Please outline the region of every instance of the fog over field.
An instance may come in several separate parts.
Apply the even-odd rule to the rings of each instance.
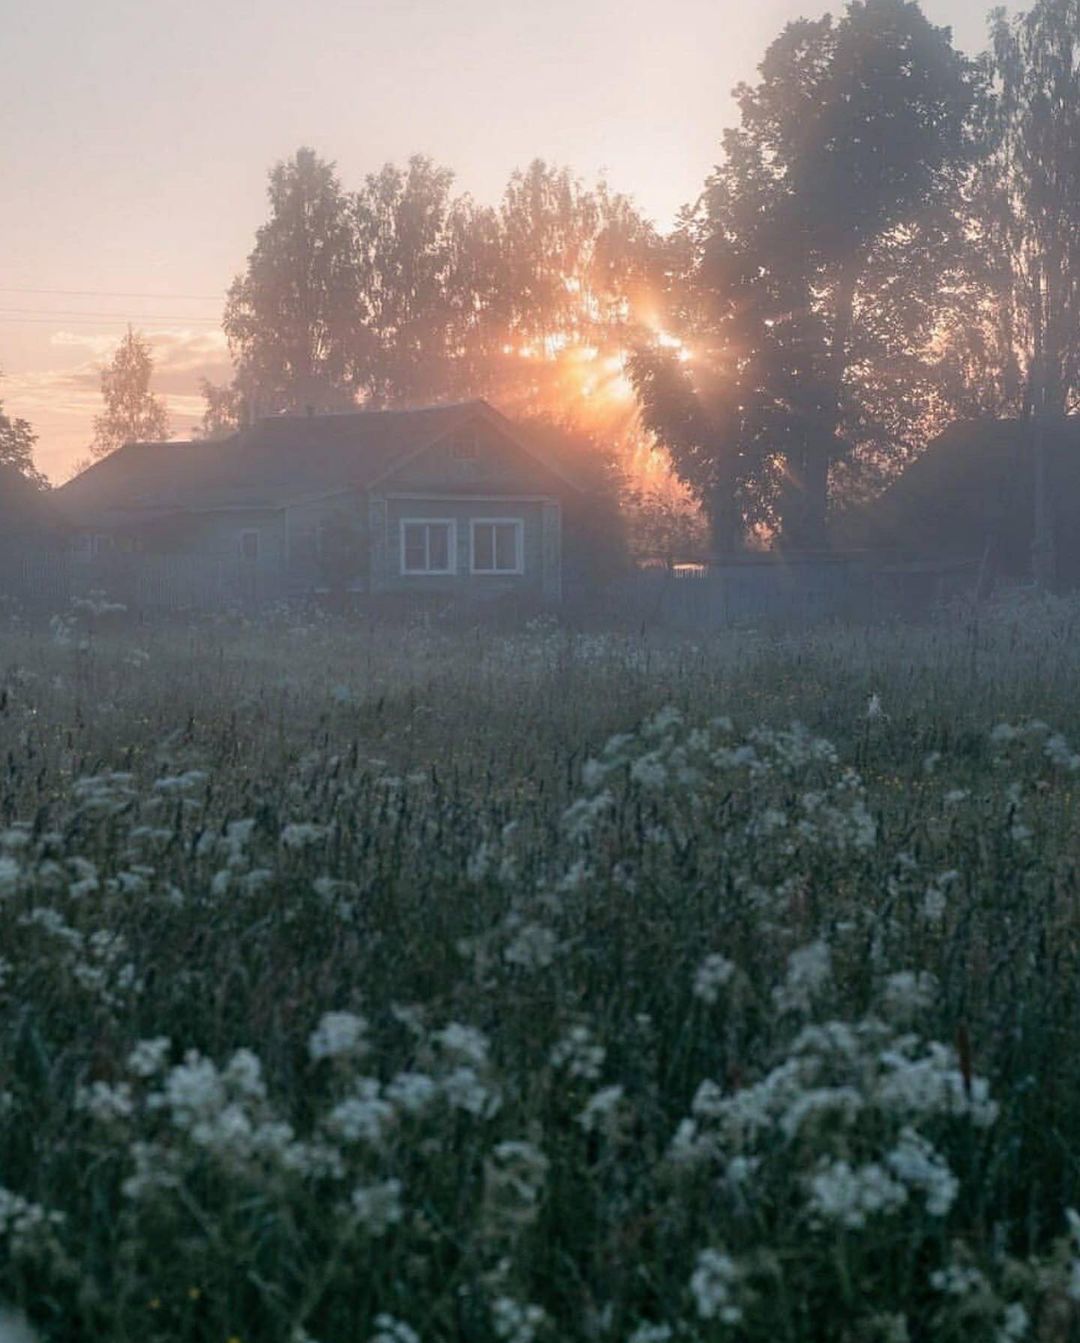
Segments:
[[[827,14],[783,0],[747,14],[719,1],[427,4],[161,8],[108,0],[85,14],[47,5],[21,15],[0,52],[0,134],[15,129],[0,237],[0,784],[0,1343],[1068,1343],[1080,1334],[1080,0],[1038,0],[982,19],[962,0],[848,0]]]

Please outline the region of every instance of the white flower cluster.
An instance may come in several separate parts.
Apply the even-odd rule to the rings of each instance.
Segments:
[[[315,1061],[339,1058],[357,1058],[367,1051],[366,1033],[369,1025],[364,1017],[350,1012],[338,1011],[324,1014],[315,1030],[310,1034],[308,1047],[310,1057]]]
[[[570,1077],[590,1081],[599,1079],[606,1057],[606,1050],[595,1038],[587,1026],[578,1024],[570,1028],[562,1039],[554,1045],[549,1056],[552,1066],[557,1069],[564,1069]]]
[[[835,1021],[805,1026],[791,1043],[787,1057],[757,1082],[729,1092],[708,1078],[699,1085],[688,1117],[680,1122],[667,1153],[675,1167],[716,1166],[724,1171],[724,1184],[735,1197],[782,1162],[787,1173],[793,1152],[815,1164],[803,1177],[807,1193],[806,1213],[811,1222],[860,1229],[870,1217],[895,1212],[916,1197],[929,1217],[946,1217],[960,1192],[956,1175],[919,1126],[959,1118],[979,1128],[993,1124],[997,1111],[984,1078],[963,1073],[952,1050],[937,1042],[924,1043],[915,1035],[899,1033],[870,1017],[856,1024]]]
[[[894,1210],[906,1201],[907,1191],[904,1185],[892,1179],[880,1163],[870,1162],[853,1169],[845,1159],[825,1162],[809,1181],[808,1211],[813,1221],[833,1221],[847,1229],[863,1228],[869,1216]]]
[[[516,1229],[532,1224],[538,1215],[550,1164],[547,1157],[534,1143],[523,1140],[505,1140],[496,1145],[485,1164],[485,1209],[489,1226]]]
[[[63,1225],[65,1219],[62,1213],[48,1210],[42,1206],[0,1186],[0,1242],[7,1240],[11,1252],[17,1255],[32,1249],[38,1240],[50,1231]]]
[[[693,990],[695,996],[706,1004],[711,1005],[717,1002],[722,988],[731,980],[736,968],[732,962],[719,953],[711,953],[699,965],[695,975]]]
[[[736,1325],[742,1318],[742,1311],[735,1299],[735,1290],[739,1275],[736,1265],[729,1255],[722,1251],[709,1247],[699,1253],[690,1282],[690,1288],[698,1315],[705,1320],[716,1320],[727,1325]]]
[[[546,1314],[540,1306],[529,1303],[522,1303],[508,1296],[500,1296],[493,1301],[491,1307],[492,1328],[502,1343],[532,1343],[546,1322]]]

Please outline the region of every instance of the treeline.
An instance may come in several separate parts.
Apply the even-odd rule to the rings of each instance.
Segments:
[[[971,60],[909,0],[854,0],[840,17],[790,23],[766,51],[757,82],[737,89],[739,124],[723,136],[721,162],[671,234],[661,235],[625,197],[538,161],[513,176],[498,207],[484,206],[454,192],[452,173],[422,157],[382,169],[354,192],[309,148],[272,169],[269,216],[228,298],[224,323],[237,373],[229,388],[207,388],[206,433],[223,432],[252,411],[394,405],[485,395],[510,412],[546,415],[601,436],[654,434],[707,514],[715,548],[732,549],[759,527],[803,548],[825,544],[828,511],[874,490],[950,419],[962,416],[1062,416],[1074,408],[1080,384],[1080,0],[1042,0],[1015,21],[994,15],[989,53]]]

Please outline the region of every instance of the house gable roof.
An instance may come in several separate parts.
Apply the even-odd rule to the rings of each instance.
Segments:
[[[235,509],[277,509],[295,501],[354,488],[369,488],[390,478],[399,467],[479,417],[491,424],[520,449],[540,461],[568,487],[580,489],[560,463],[484,401],[475,401],[398,411],[367,411],[267,418],[227,439],[127,444],[56,491],[57,504],[69,518],[86,526],[149,519],[171,513]]]
[[[1034,478],[1033,427],[1030,421],[1010,420],[957,421],[939,434],[880,496],[840,517],[834,530],[838,541],[860,547],[932,555],[980,556],[989,539],[1025,557],[1030,547],[1034,508]],[[1053,511],[1074,516],[1080,507],[1080,417],[1071,416],[1046,428],[1044,440],[1050,500]]]

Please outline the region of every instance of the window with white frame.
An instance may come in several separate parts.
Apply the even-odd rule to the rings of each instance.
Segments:
[[[523,520],[510,518],[492,518],[488,519],[474,519],[471,524],[471,571],[477,574],[522,574],[524,569],[523,538]]]
[[[401,541],[401,573],[408,575],[451,574],[455,572],[455,553],[456,533],[453,519],[402,519],[400,531]]]
[[[240,533],[239,544],[240,558],[246,562],[253,563],[257,561],[259,556],[259,533],[255,530],[246,530]]]

